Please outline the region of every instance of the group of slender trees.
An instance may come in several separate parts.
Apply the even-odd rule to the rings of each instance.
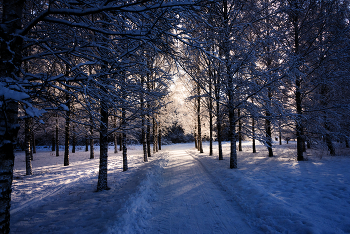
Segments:
[[[214,128],[219,145],[219,159],[223,158],[221,143],[221,132],[224,126],[229,127],[230,151],[230,168],[237,168],[236,140],[242,141],[244,132],[250,139],[264,141],[272,157],[272,129],[289,127],[297,139],[297,159],[303,161],[303,148],[306,140],[323,138],[333,155],[332,140],[337,139],[347,140],[349,133],[347,118],[348,113],[349,57],[349,2],[345,0],[213,0],[168,1],[148,0],[126,1],[100,0],[4,0],[1,1],[0,52],[0,232],[9,233],[11,189],[13,174],[14,152],[20,119],[24,121],[27,165],[30,169],[31,127],[34,119],[44,121],[64,119],[64,165],[69,165],[69,151],[70,139],[75,139],[76,129],[84,129],[91,148],[93,148],[94,133],[99,132],[100,160],[97,191],[107,190],[108,140],[112,135],[115,142],[117,134],[122,138],[123,161],[123,171],[128,169],[126,138],[129,131],[136,129],[140,130],[145,162],[151,154],[151,136],[157,151],[158,135],[162,128],[158,126],[166,103],[164,97],[168,94],[172,74],[178,66],[188,74],[196,118],[196,140],[198,149],[202,152],[202,112],[207,109],[210,129],[210,154],[212,154],[212,142]],[[57,121],[54,125],[56,135],[58,126]]]
[[[213,116],[216,121],[215,130],[219,148],[219,159],[223,159],[221,143],[223,126],[229,128],[228,135],[231,142],[230,157],[230,168],[237,168],[237,151],[242,151],[242,137],[252,138],[254,153],[256,140],[263,142],[267,147],[269,157],[273,156],[272,140],[273,134],[281,140],[283,131],[286,136],[297,140],[297,160],[304,160],[305,145],[317,141],[324,141],[331,155],[335,155],[334,140],[343,141],[348,145],[349,128],[346,116],[349,114],[349,94],[347,90],[349,83],[349,1],[336,0],[322,1],[313,0],[303,1],[296,0],[288,1],[263,0],[259,1],[212,1],[197,11],[191,11],[180,29],[183,33],[180,64],[189,75],[191,81],[186,81],[190,87],[192,100],[196,115],[196,146],[201,152],[201,118],[209,120],[210,132],[210,155],[212,152]],[[200,106],[205,107],[205,111],[201,111]],[[239,142],[237,150],[236,142]]]

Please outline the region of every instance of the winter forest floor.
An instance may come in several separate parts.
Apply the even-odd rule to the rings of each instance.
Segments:
[[[229,143],[224,144],[224,160],[219,161],[214,150],[214,156],[208,156],[208,143],[204,144],[204,154],[199,154],[192,144],[180,144],[164,146],[162,150],[149,159],[149,163],[143,163],[141,146],[128,146],[129,171],[122,172],[122,153],[114,154],[111,147],[109,154],[109,168],[108,181],[111,191],[95,192],[97,182],[99,159],[98,147],[95,152],[95,159],[90,160],[88,152],[82,147],[74,154],[70,154],[70,166],[63,167],[63,151],[58,158],[47,148],[41,148],[34,156],[32,176],[25,176],[25,158],[23,152],[17,152],[15,162],[11,214],[11,233],[350,233],[350,151],[343,149],[338,151],[338,156],[330,157],[325,150],[313,149],[307,151],[308,161],[300,162],[295,161],[295,143],[275,145],[273,158],[266,157],[267,152],[264,146],[259,145],[256,154],[251,153],[250,142],[244,142],[243,152],[238,152],[238,169],[229,169]]]

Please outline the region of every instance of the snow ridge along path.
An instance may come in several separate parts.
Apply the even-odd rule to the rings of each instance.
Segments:
[[[200,162],[193,157],[183,149],[169,151],[168,161],[167,165],[164,165],[163,180],[160,184],[158,194],[158,200],[154,201],[152,205],[152,216],[149,222],[149,227],[144,233],[259,233],[259,231],[249,226],[245,221],[245,216],[238,204],[233,201],[229,194],[220,185],[216,184],[209,172],[202,166]]]

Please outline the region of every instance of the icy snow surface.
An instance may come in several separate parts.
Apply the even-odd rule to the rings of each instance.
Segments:
[[[243,152],[238,152],[238,169],[229,169],[229,143],[224,144],[224,161],[217,160],[217,152],[212,156],[208,156],[208,144],[204,144],[204,154],[200,154],[193,148],[193,144],[183,144],[169,145],[149,159],[149,163],[143,163],[141,146],[128,146],[129,171],[122,173],[122,158],[121,153],[114,154],[111,146],[109,153],[109,164],[108,181],[111,191],[95,192],[97,181],[99,160],[97,147],[94,159],[89,159],[89,152],[84,152],[83,146],[74,154],[70,153],[70,166],[63,167],[63,151],[58,158],[47,148],[42,148],[34,156],[32,176],[25,176],[25,159],[23,151],[16,154],[12,197],[11,218],[11,233],[350,233],[350,156],[328,156],[325,150],[307,150],[308,161],[302,162],[295,161],[295,142],[281,146],[275,145],[273,158],[266,157],[267,152],[264,146],[258,146],[256,154],[251,153],[251,142],[244,142]]]

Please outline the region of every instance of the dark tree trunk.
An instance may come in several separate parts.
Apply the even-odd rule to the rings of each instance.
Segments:
[[[217,102],[216,104],[217,110],[217,132],[218,148],[219,160],[223,160],[222,145],[221,128],[221,123],[220,108],[219,99],[218,97],[216,98]]]
[[[119,150],[120,151],[124,150],[123,149],[122,146],[123,148],[122,144],[123,140],[123,135],[121,132],[119,135],[119,147],[120,145]]]
[[[142,121],[141,138],[142,143],[143,147],[144,162],[148,162],[147,147],[146,137],[145,124],[145,120],[143,116]]]
[[[75,125],[73,125],[73,130],[72,128],[73,133],[72,140],[72,153],[75,153],[76,151],[76,136],[75,129]]]
[[[153,119],[153,126],[152,131],[153,129],[153,153],[157,152],[157,143],[158,145],[157,138],[157,126],[156,117],[151,118]]]
[[[212,80],[210,76],[209,83],[209,155],[212,156],[213,154],[213,111],[212,94]]]
[[[240,118],[240,109],[238,109],[238,125],[239,123],[238,130],[239,146],[239,151],[242,151],[242,122]]]
[[[107,137],[108,129],[108,106],[107,102],[104,97],[101,102],[101,111],[100,109],[101,114],[100,133],[100,156],[99,171],[97,187],[97,191],[107,190],[111,189],[108,186],[107,182],[107,178],[108,156],[108,141]]]
[[[118,153],[118,136],[117,138],[118,133],[116,131],[113,133],[114,145],[114,153]],[[114,130],[117,128],[117,118],[115,115],[114,120],[114,126],[113,124]]]
[[[6,234],[10,232],[10,213],[11,189],[13,177],[14,155],[14,145],[17,141],[18,123],[18,102],[11,100],[4,100],[3,94],[0,100],[2,103],[2,109],[0,112],[0,191],[0,233]],[[24,0],[12,0],[10,1],[2,1],[2,18],[0,30],[1,35],[0,46],[0,81],[2,84],[6,84],[9,78],[13,78],[14,74],[18,74],[18,69],[21,65],[22,38],[15,36],[16,32],[21,29],[22,23],[22,13],[24,5]]]
[[[266,116],[265,122],[266,140],[269,156],[269,157],[273,157],[272,140],[272,135],[271,118],[271,114],[269,108],[271,107],[271,103],[272,95],[271,89],[272,88],[268,87],[268,104],[267,109],[265,114]],[[269,62],[268,64],[270,64]]]
[[[89,150],[89,141],[90,143],[89,138],[88,132],[86,132],[85,139],[85,152],[88,152]],[[86,131],[88,131],[87,129]]]
[[[195,148],[198,149],[198,143],[196,131],[197,128],[195,126],[194,133],[194,138],[195,144]]]
[[[149,157],[153,156],[151,154],[151,147],[150,134],[151,130],[150,121],[150,117],[148,114],[147,119],[147,124],[146,135],[147,151],[148,157]]]
[[[201,152],[199,153],[203,153],[202,141],[201,124],[200,107],[201,106],[200,89],[199,84],[197,84],[197,96],[198,94],[197,102],[198,100],[197,109],[197,116],[198,132],[198,150]]]
[[[298,161],[302,161],[304,160],[303,151],[303,143],[304,139],[303,132],[304,132],[302,122],[302,106],[301,85],[301,78],[299,74],[296,75],[295,86],[295,102],[297,114],[296,125],[297,148],[297,159]],[[295,56],[299,56],[299,18],[298,13],[296,13],[292,16],[292,20],[294,35],[294,52]],[[298,9],[298,4],[297,2],[293,2],[293,8]],[[299,69],[297,66],[296,70]]]
[[[272,137],[271,124],[270,117],[271,115],[269,111],[266,111],[265,127],[266,135],[266,142],[269,155],[269,157],[273,157],[272,142]]]
[[[235,130],[236,128],[234,114],[234,109],[231,104],[229,108],[229,118],[230,128],[229,137],[231,144],[231,146],[230,151],[231,149],[230,156],[230,168],[237,168],[237,159],[236,140],[236,134]]]
[[[224,20],[226,31],[223,42],[223,50],[225,58],[226,73],[227,81],[228,104],[229,124],[229,138],[231,143],[230,156],[230,168],[237,168],[238,165],[237,160],[237,153],[236,138],[237,140],[236,131],[236,121],[234,113],[235,108],[234,99],[234,80],[233,82],[234,77],[232,73],[232,65],[230,59],[230,51],[228,47],[227,47],[230,42],[230,39],[228,34],[228,7],[227,0],[223,1]]]
[[[66,99],[68,110],[66,112],[65,131],[65,145],[64,162],[64,166],[68,166],[69,164],[69,151],[70,141],[69,143],[70,137],[70,98],[68,94],[66,95]]]
[[[89,146],[88,148],[89,144],[89,140],[88,133],[87,131],[85,138],[85,151],[86,153],[89,149]]]
[[[94,144],[93,129],[93,120],[91,116],[90,118],[90,124],[91,122],[90,131],[90,159],[94,159]]]
[[[33,119],[31,118],[29,127],[30,129],[30,134],[29,138],[30,142],[29,148],[30,146],[29,154],[30,160],[33,161],[33,136],[32,132],[33,128]]]
[[[128,169],[127,153],[126,140],[126,112],[125,108],[122,108],[122,140],[123,158],[123,171],[127,171]],[[125,96],[124,98],[126,98]]]
[[[28,117],[26,118],[25,119],[25,152],[26,170],[26,175],[32,175],[32,171],[31,156],[31,136],[32,136],[31,132],[32,118]]]
[[[162,140],[161,133],[162,135],[161,130],[159,126],[158,139],[159,150],[161,150],[162,143],[161,142],[161,138]]]
[[[282,136],[281,125],[279,122],[279,145],[282,145]]]
[[[256,142],[255,136],[256,138],[255,133],[255,120],[253,116],[252,118],[252,135],[253,133],[252,145],[253,153],[256,153],[256,144],[255,140]]]
[[[122,143],[123,147],[123,171],[127,171],[128,169],[127,153],[126,135],[124,131],[123,132],[123,139]]]
[[[141,81],[140,79],[141,87],[140,101],[141,111],[141,132],[141,140],[143,147],[143,154],[144,162],[148,162],[147,148],[146,133],[146,123],[145,117],[146,119],[145,110],[144,91],[144,86],[145,88],[144,82],[145,84],[145,80],[144,76],[141,76]]]
[[[58,119],[58,115],[56,112],[56,137],[55,141],[56,139],[55,145],[56,143],[56,156],[59,156],[59,134]]]

